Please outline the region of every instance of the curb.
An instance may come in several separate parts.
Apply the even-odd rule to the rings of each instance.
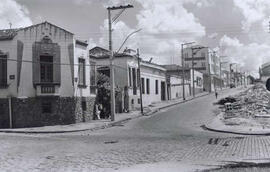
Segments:
[[[203,97],[209,95],[213,93],[206,93],[208,94],[204,94],[196,97],[189,98],[191,99],[187,99],[183,101],[171,104],[166,106],[160,107],[157,109],[160,110],[165,109],[176,105],[188,102],[197,98]]]
[[[107,124],[103,124],[103,125],[91,128],[80,129],[76,130],[67,130],[51,131],[19,131],[15,130],[17,131],[11,130],[0,130],[0,133],[13,133],[30,134],[49,134],[66,133],[78,132],[85,131],[96,131],[96,130],[109,128],[120,124],[126,122],[130,121],[129,120],[137,118],[141,116],[142,115],[138,115],[133,118],[128,118],[124,119],[114,122],[109,123]]]
[[[118,121],[113,122],[109,122],[106,124],[101,125],[96,127],[90,128],[81,129],[75,130],[68,130],[50,131],[27,131],[9,130],[0,130],[0,133],[11,133],[30,134],[51,134],[64,133],[68,133],[86,131],[95,131],[97,130],[109,128],[120,124],[123,123],[130,121],[130,120],[145,116],[150,116],[158,112],[163,109],[164,109],[177,105],[188,102],[197,98],[203,97],[209,95],[213,93],[208,93],[195,97],[193,97],[184,101],[182,101],[175,103],[163,106],[155,109],[143,115],[139,114],[133,117],[126,118]]]
[[[244,135],[248,135],[263,136],[270,136],[270,133],[245,133],[239,132],[229,131],[214,129],[209,127],[205,125],[203,125],[199,126],[205,130],[216,132],[225,133],[231,134]]]

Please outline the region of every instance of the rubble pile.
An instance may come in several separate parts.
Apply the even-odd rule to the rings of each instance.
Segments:
[[[220,107],[222,110],[224,115],[223,116],[223,122],[227,125],[252,125],[250,126],[259,125],[264,127],[270,128],[270,107],[269,105],[270,95],[266,89],[263,84],[258,84],[253,87],[235,96],[231,97],[231,96],[224,99],[221,99],[217,104],[221,105]]]

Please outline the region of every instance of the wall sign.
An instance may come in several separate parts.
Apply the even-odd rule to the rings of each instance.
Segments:
[[[9,79],[12,80],[16,79],[15,78],[15,75],[9,75]]]

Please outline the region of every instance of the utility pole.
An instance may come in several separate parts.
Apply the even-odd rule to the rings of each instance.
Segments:
[[[220,88],[222,91],[222,76],[221,71],[222,73],[221,66],[222,64],[220,60]]]
[[[222,80],[223,82],[222,77],[222,64],[228,63],[226,62],[221,62],[221,58],[228,57],[226,56],[220,56],[219,60],[220,62],[220,66],[219,64],[220,68],[220,73],[219,71],[220,76],[219,74],[220,80],[220,88],[222,91]]]
[[[138,72],[139,76],[139,82],[138,80],[140,91],[140,99],[141,113],[143,116],[143,105],[142,90],[141,75],[140,61],[141,59],[140,58],[139,49],[137,49],[137,54],[138,66],[139,74]]]
[[[237,63],[236,66],[236,85],[235,83],[236,87],[238,87],[238,76],[237,67]]]
[[[185,43],[181,44],[181,53],[182,67],[182,87],[183,91],[182,89],[183,93],[182,92],[183,95],[183,100],[185,100],[185,71],[184,62],[184,58],[183,51],[184,45],[187,45],[195,43],[196,42],[187,42],[189,43]]]
[[[108,17],[109,35],[109,42],[110,60],[110,82],[111,100],[111,121],[114,121],[115,119],[115,91],[114,74],[113,56],[112,41],[112,24],[123,12],[126,8],[133,8],[133,6],[131,5],[125,5],[127,6],[109,7],[107,8],[108,12]],[[111,11],[113,11],[114,10],[121,10],[121,12],[113,18],[113,22],[111,16]]]
[[[231,72],[232,68],[231,70],[232,64],[231,62],[229,65],[229,71],[230,69],[229,73],[230,71],[229,76],[229,87],[231,84]]]
[[[193,89],[192,87],[193,91],[193,97],[195,97],[195,90],[194,77],[194,57],[193,48],[191,48],[192,52],[192,83]]]
[[[212,84],[211,69],[210,58],[208,57],[208,67],[209,81],[209,93],[211,93],[212,89]],[[212,60],[212,58],[214,58],[216,51],[211,51],[213,52],[208,52],[208,56],[210,55]]]
[[[230,63],[230,86],[232,83],[231,79],[232,81],[232,65],[237,63]],[[233,78],[234,78],[234,84],[236,87],[235,80],[235,74]]]
[[[192,57],[192,77],[193,91],[193,97],[195,97],[195,86],[194,81],[195,83],[194,78],[194,55],[199,51],[204,48],[207,48],[205,47],[191,47]],[[198,50],[196,51],[194,53],[194,50]]]

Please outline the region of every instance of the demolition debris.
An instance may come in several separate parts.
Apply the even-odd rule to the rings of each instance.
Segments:
[[[265,86],[261,84],[257,84],[251,88],[237,95],[233,96],[227,97],[218,101],[217,104],[220,105],[220,109],[222,110],[223,117],[222,121],[223,121],[225,125],[237,125],[254,126],[258,126],[262,127],[262,129],[268,128],[269,130],[270,126],[270,108],[269,104],[270,96],[269,92],[266,90]]]

